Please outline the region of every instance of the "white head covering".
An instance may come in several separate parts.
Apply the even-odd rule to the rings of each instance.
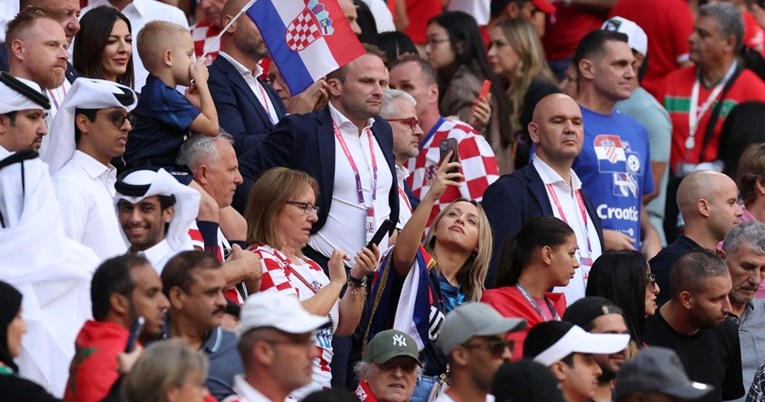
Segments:
[[[22,377],[33,380],[57,395],[62,395],[68,374],[68,365],[74,355],[74,341],[79,330],[90,315],[90,280],[99,260],[92,250],[65,236],[61,209],[52,184],[47,165],[35,157],[33,150],[1,155],[20,159],[0,169],[0,210],[3,216],[3,224],[0,230],[0,278],[16,287],[24,295],[22,307],[29,332],[23,337],[21,354],[17,360]]]
[[[173,176],[163,169],[155,171],[150,169],[141,169],[137,170],[129,170],[120,175],[115,185],[116,193],[113,199],[116,208],[117,203],[123,199],[131,203],[135,204],[148,197],[159,195],[175,197],[174,213],[165,237],[171,249],[177,252],[193,249],[189,232],[189,228],[196,218],[199,210],[200,196],[199,192],[178,182]]]
[[[76,79],[63,101],[55,117],[50,129],[48,150],[43,158],[50,168],[50,173],[53,174],[63,167],[71,158],[76,148],[74,132],[75,132],[75,109],[101,109],[115,107],[123,107],[129,112],[137,105],[137,97],[134,91],[128,87],[111,81],[81,77]]]
[[[46,110],[50,109],[50,102],[45,94],[41,93],[40,86],[36,83],[26,79],[14,77],[7,73],[3,72],[0,75],[0,114],[23,110],[36,109]]]

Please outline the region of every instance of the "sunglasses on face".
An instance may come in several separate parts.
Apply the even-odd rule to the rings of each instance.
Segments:
[[[488,350],[492,356],[499,358],[505,354],[505,349],[513,351],[514,345],[514,341],[505,339],[496,339],[478,343],[461,345],[465,348],[470,349],[479,348]]]
[[[409,125],[409,126],[413,133],[417,128],[419,124],[419,120],[415,117],[411,117],[409,118],[403,118],[387,119],[388,122],[401,122]]]
[[[411,373],[415,371],[417,366],[417,363],[413,358],[404,357],[402,358],[395,358],[391,359],[384,363],[378,365],[382,371],[392,371],[397,368],[401,368],[404,372]]]
[[[133,126],[135,117],[134,114],[117,111],[113,111],[105,115],[108,121],[109,120],[115,127],[119,129],[123,127],[126,120]]]

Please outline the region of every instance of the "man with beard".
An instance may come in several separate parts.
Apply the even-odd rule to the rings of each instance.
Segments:
[[[745,389],[749,389],[758,366],[765,360],[765,353],[760,345],[765,345],[765,300],[754,297],[765,276],[765,224],[758,221],[754,221],[736,226],[726,235],[723,245],[723,254],[731,277],[732,287],[729,296],[732,310],[730,316],[733,321],[738,323],[738,330],[741,346],[741,356]]]
[[[168,312],[168,336],[182,338],[192,349],[204,351],[209,360],[209,368],[205,385],[216,399],[221,400],[233,393],[234,376],[244,372],[241,358],[237,352],[237,342],[234,334],[220,327],[226,306],[226,300],[223,293],[226,283],[220,262],[213,256],[201,251],[184,251],[172,258],[165,266],[161,275],[164,292],[170,302],[170,308]]]
[[[685,222],[685,230],[667,247],[650,260],[651,271],[655,276],[660,289],[669,290],[669,279],[671,268],[681,256],[694,249],[701,247],[714,251],[730,230],[738,224],[743,214],[742,207],[738,202],[739,192],[735,182],[729,177],[721,173],[707,170],[693,172],[686,176],[677,188],[677,203],[682,217]],[[669,300],[669,291],[659,293],[656,304],[661,305]]]
[[[570,305],[566,310],[563,319],[581,327],[586,331],[595,334],[629,334],[622,310],[610,301],[602,297],[593,296],[583,298]],[[611,402],[615,376],[627,358],[627,348],[613,354],[596,354],[592,356],[603,373],[598,377],[595,393],[592,399],[595,402]]]
[[[434,401],[439,402],[479,402],[488,401],[494,375],[501,364],[511,356],[507,338],[508,332],[520,331],[526,327],[525,320],[517,318],[505,318],[489,305],[478,302],[464,303],[447,314],[437,342],[442,351],[446,354],[450,369],[450,387]]]
[[[306,102],[290,101],[290,110],[287,110],[276,92],[264,81],[259,78],[263,73],[263,68],[258,64],[269,55],[265,43],[257,27],[251,18],[244,17],[237,19],[221,38],[221,51],[209,70],[208,84],[217,110],[220,124],[223,129],[234,137],[236,154],[240,155],[260,143],[286,113],[308,113],[313,111],[313,107],[319,99],[326,97],[325,82],[321,79],[298,97]],[[222,10],[222,25],[226,26],[249,0],[228,0]]]
[[[169,173],[163,169],[156,170],[141,169],[125,172],[116,180],[114,202],[116,206],[118,220],[125,238],[130,245],[128,253],[145,255],[159,275],[169,259],[179,252],[194,249],[188,232],[195,219],[200,197],[198,192],[180,183]]]
[[[162,282],[148,261],[144,257],[124,255],[106,260],[98,267],[91,282],[91,296],[93,319],[86,322],[78,334],[75,345],[76,353],[70,365],[68,381],[65,392],[65,400],[71,402],[97,402],[103,400],[121,375],[118,371],[118,355],[125,350],[130,334],[129,329],[140,316],[144,318],[143,335],[150,338],[159,336],[163,331],[165,311],[169,306],[168,301],[162,291]]]
[[[110,162],[124,153],[128,133],[131,129],[130,112],[136,104],[137,96],[130,88],[110,81],[84,78],[75,81],[54,121],[50,148],[43,159],[49,165],[53,181],[62,210],[67,236],[92,249],[102,260],[126,253],[127,246],[121,235],[113,207],[114,185],[116,178],[116,169]]]
[[[38,86],[33,82],[25,79],[18,79],[5,73],[0,73],[0,123],[0,158],[4,158],[8,152],[16,152],[28,148],[38,150],[42,143],[42,138],[48,133],[44,120],[45,113],[50,107],[50,102],[40,91]]]
[[[707,402],[736,399],[744,396],[739,336],[737,325],[726,317],[733,311],[728,296],[732,288],[731,276],[723,260],[712,251],[704,249],[697,249],[681,257],[673,267],[670,273],[670,300],[661,307],[654,315],[646,320],[644,341],[651,346],[660,346],[672,349],[676,352],[683,363],[691,380],[713,385],[716,390],[699,401]]]

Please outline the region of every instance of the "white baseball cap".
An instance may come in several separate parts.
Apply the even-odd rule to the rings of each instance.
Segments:
[[[311,314],[304,309],[298,298],[294,295],[268,291],[256,293],[248,297],[242,308],[239,325],[236,329],[237,338],[253,329],[269,327],[291,334],[302,334],[311,332],[329,323],[329,317]]]
[[[644,30],[634,22],[622,17],[617,16],[609,19],[604,22],[601,29],[623,33],[628,36],[628,43],[631,48],[641,54],[647,55],[648,38]]]
[[[630,334],[592,334],[585,331],[580,326],[572,325],[570,329],[557,341],[552,345],[532,359],[547,366],[555,362],[564,358],[572,353],[603,354],[610,354],[618,352],[625,349],[630,339]]]

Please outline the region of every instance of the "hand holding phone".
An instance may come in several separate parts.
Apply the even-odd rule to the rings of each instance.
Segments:
[[[378,245],[383,239],[386,234],[390,234],[395,227],[395,223],[388,219],[385,219],[382,224],[375,233],[373,237],[366,247],[371,250],[373,249],[372,245]]]
[[[491,81],[489,80],[484,80],[482,84],[481,90],[480,90],[478,98],[480,99],[481,98],[485,99],[488,95],[491,87]]]
[[[130,332],[127,344],[125,349],[125,353],[129,353],[133,351],[137,342],[145,322],[144,317],[140,316],[132,323],[131,327]]]
[[[440,157],[441,163],[459,162],[458,145],[456,139],[452,138],[448,138],[441,141],[439,145]],[[452,168],[447,170],[447,173],[457,173],[458,169]],[[446,157],[450,151],[452,152],[450,157],[447,162]]]

